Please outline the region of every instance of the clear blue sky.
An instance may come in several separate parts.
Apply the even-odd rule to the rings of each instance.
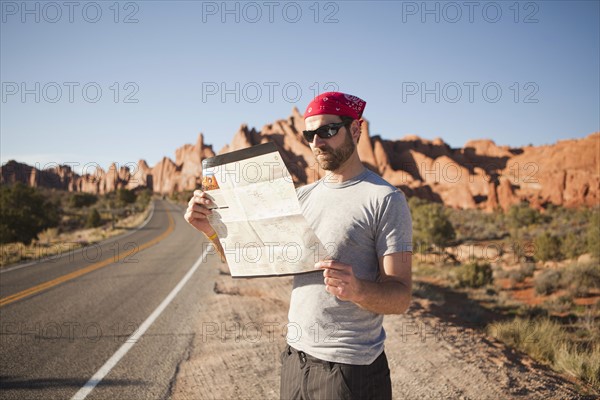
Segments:
[[[230,140],[243,122],[256,128],[289,116],[294,105],[302,112],[314,94],[333,88],[356,95],[368,101],[364,116],[371,121],[371,133],[393,140],[412,133],[430,139],[439,136],[455,148],[474,138],[490,138],[502,145],[550,144],[562,139],[583,137],[600,129],[600,10],[598,1],[466,2],[347,1],[323,2],[227,2],[171,1],[105,2],[77,2],[69,7],[62,2],[1,2],[1,162],[13,159],[42,166],[49,162],[97,163],[106,169],[111,162],[126,164],[145,158],[152,167],[165,155],[173,158],[176,147],[193,142],[201,131],[217,151]]]

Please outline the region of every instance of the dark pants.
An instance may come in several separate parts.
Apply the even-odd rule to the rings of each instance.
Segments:
[[[287,345],[281,356],[282,365],[280,395],[281,399],[311,400],[324,399],[392,399],[390,373],[386,356],[383,352],[371,365],[354,365],[330,362],[321,360],[299,351]]]

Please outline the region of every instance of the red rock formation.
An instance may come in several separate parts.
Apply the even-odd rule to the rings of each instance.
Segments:
[[[529,146],[522,149],[521,153],[511,158],[501,172],[504,176],[508,177],[515,188],[515,193],[518,197],[537,202],[542,205],[549,203],[571,207],[579,205],[593,206],[600,204],[600,175],[599,171],[600,161],[600,131],[583,139],[565,140],[552,145],[536,147]]]
[[[153,188],[152,173],[151,168],[147,164],[145,160],[139,160],[133,172],[130,172],[130,178],[127,183],[126,189],[133,190],[138,188],[142,188],[146,187],[151,189]]]
[[[486,139],[481,139],[479,140],[472,140],[467,142],[463,148],[463,152],[467,154],[472,154],[481,157],[494,157],[498,158],[507,157],[511,157],[512,154],[507,146],[498,147],[492,140]]]
[[[158,193],[165,194],[177,192],[181,190],[178,184],[176,177],[178,174],[177,166],[169,157],[163,157],[163,159],[156,165],[152,168],[153,184],[153,192]]]
[[[202,174],[202,160],[205,158],[212,157],[216,154],[212,151],[212,146],[204,146],[204,138],[202,134],[199,134],[195,145],[187,144],[181,147],[176,150],[176,159],[175,163],[177,166],[178,175],[175,179],[177,187],[181,190],[193,190],[200,182],[200,178]],[[163,182],[157,181],[159,186]]]
[[[488,211],[494,211],[498,209],[499,205],[498,197],[497,192],[497,187],[495,183],[489,180],[488,184],[488,188],[487,192],[488,194],[487,201],[485,205],[485,210]]]
[[[119,174],[115,163],[112,163],[103,178],[102,183],[100,189],[102,194],[115,191],[119,188]]]
[[[37,180],[38,170],[26,164],[18,162],[14,160],[9,160],[6,164],[1,167],[1,172],[0,176],[2,184],[13,184],[19,182],[35,187]]]
[[[417,196],[458,208],[480,208],[490,211],[500,208],[507,210],[511,205],[524,201],[541,208],[550,203],[569,207],[582,205],[591,206],[600,204],[600,132],[582,139],[561,141],[553,145],[536,147],[512,148],[497,145],[489,139],[468,141],[463,148],[453,149],[441,139],[428,140],[412,135],[393,141],[369,136],[369,124],[366,120],[362,125],[358,149],[359,155],[367,167],[383,176],[387,181],[400,188],[409,196]],[[155,192],[165,194],[197,188],[202,171],[201,164],[203,159],[215,155],[211,146],[204,143],[204,138],[201,133],[194,144],[186,144],[176,150],[174,162],[166,156],[152,169],[141,159],[133,170],[112,164],[106,172],[97,166],[95,172],[78,176],[66,165],[42,170],[11,160],[1,168],[1,184],[21,182],[34,186],[49,187],[66,190],[105,193],[122,187],[130,189],[149,188]],[[304,120],[295,106],[290,117],[266,125],[259,131],[244,124],[220,153],[237,150],[270,141],[276,144],[295,182],[299,185],[314,182],[326,173],[318,167],[308,145],[303,138]]]
[[[361,160],[368,168],[380,174],[383,172],[380,170],[375,153],[374,145],[370,138],[369,131],[369,122],[365,119],[361,125],[361,136],[360,136],[357,148],[358,148],[358,153]]]

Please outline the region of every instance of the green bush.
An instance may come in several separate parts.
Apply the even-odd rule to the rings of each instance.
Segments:
[[[586,233],[586,237],[587,251],[595,257],[600,259],[600,212],[596,211],[592,216],[589,221],[588,228]]]
[[[553,293],[561,287],[561,271],[549,269],[542,272],[535,280],[534,286],[537,294],[543,295],[547,295]]]
[[[561,248],[561,253],[566,257],[570,259],[574,259],[586,252],[587,244],[586,238],[579,236],[572,232],[569,232],[562,241]]]
[[[521,264],[520,269],[525,277],[532,277],[534,274],[536,267],[534,263],[523,263],[525,264]]]
[[[513,285],[516,283],[520,283],[524,282],[525,278],[525,275],[519,270],[511,270],[508,275],[510,280],[512,281],[511,284]]]
[[[88,193],[73,193],[69,199],[69,206],[75,208],[81,208],[90,206],[94,204],[98,201],[98,196]]]
[[[542,261],[555,260],[559,260],[561,257],[561,243],[560,239],[556,236],[554,236],[547,232],[544,232],[543,234],[535,238],[534,242],[535,248],[535,258]]]
[[[563,295],[557,298],[556,297],[550,298],[544,302],[542,306],[550,313],[561,314],[571,311],[574,306],[573,297],[568,294],[567,295]]]
[[[491,240],[501,238],[508,233],[504,226],[504,217],[503,213],[499,212],[488,213],[477,209],[448,209],[448,216],[452,225],[456,232],[457,240]]]
[[[570,288],[570,289],[575,296],[587,296],[591,290],[595,288],[600,288],[600,265],[595,262],[591,263],[575,263],[565,269],[563,276],[563,285]]]
[[[136,206],[139,210],[142,210],[146,208],[150,202],[152,198],[152,194],[150,190],[144,189],[145,190],[141,190],[137,193]]]
[[[409,200],[409,204],[413,223],[413,246],[417,251],[424,252],[434,245],[442,248],[446,247],[452,243],[456,236],[455,231],[442,205],[435,203],[430,203],[413,197]]]
[[[488,263],[482,263],[472,262],[458,267],[456,271],[456,277],[458,281],[458,287],[464,287],[477,288],[493,283],[493,273],[491,265]]]
[[[517,205],[511,206],[508,212],[508,223],[511,228],[517,228],[526,227],[535,224],[541,220],[541,216],[538,210],[530,207],[528,203],[522,202]]]
[[[0,243],[21,242],[28,244],[36,237],[38,233],[48,228],[57,226],[60,220],[60,207],[50,201],[41,193],[33,188],[18,183],[11,186],[4,186],[0,187]]]
[[[100,215],[97,209],[93,208],[88,213],[85,226],[87,227],[85,228],[94,228],[99,226],[102,224],[102,220]]]
[[[125,206],[125,205],[134,203],[136,200],[136,196],[135,192],[132,191],[127,189],[122,188],[118,188],[116,194],[117,201],[120,206]]]
[[[531,263],[525,263],[520,265],[519,269],[509,271],[508,276],[512,281],[522,283],[525,279],[525,278],[533,276],[535,269],[535,264]]]

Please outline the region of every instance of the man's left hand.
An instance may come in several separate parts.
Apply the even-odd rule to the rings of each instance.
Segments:
[[[331,260],[327,261],[320,261],[315,264],[315,269],[323,269],[325,288],[328,292],[336,296],[338,299],[346,301],[352,301],[356,303],[360,302],[362,291],[362,281],[355,276],[351,265]]]

